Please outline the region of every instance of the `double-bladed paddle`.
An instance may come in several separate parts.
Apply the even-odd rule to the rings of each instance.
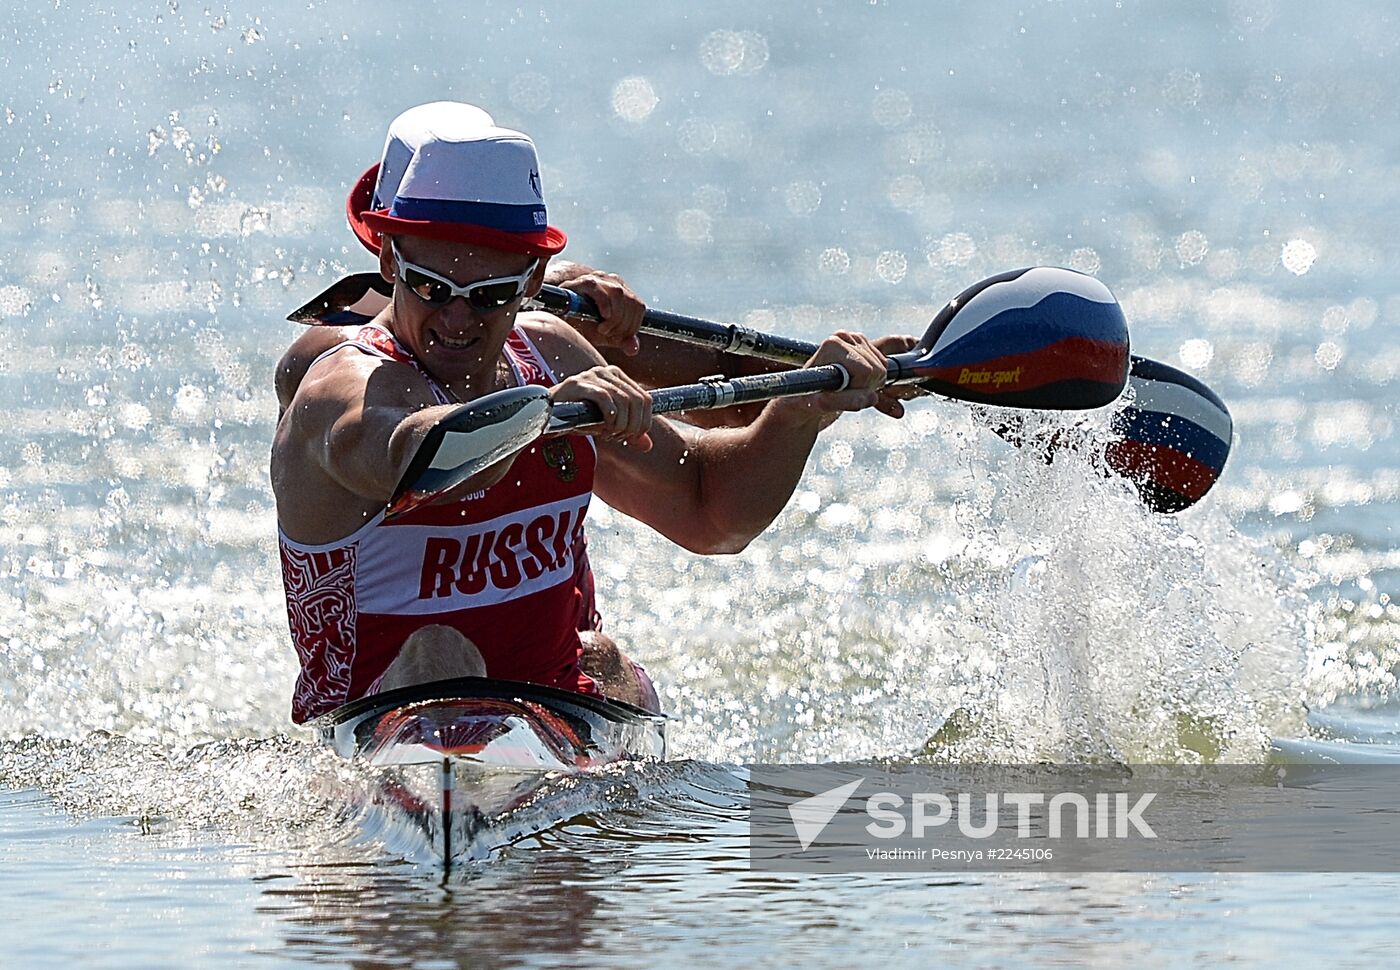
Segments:
[[[1232,418],[1222,400],[1203,382],[1171,366],[1145,357],[1131,356],[1129,373],[1130,399],[1112,418],[1113,439],[1104,451],[1105,465],[1133,482],[1147,508],[1164,513],[1179,511],[1197,503],[1220,477],[1232,443]],[[723,324],[662,310],[647,309],[640,331],[718,351],[794,365],[805,363],[817,349],[815,344],[730,324]],[[366,322],[387,304],[392,287],[377,274],[359,273],[342,279],[288,318],[308,324],[349,325]],[[597,321],[602,317],[590,299],[567,289],[546,285],[530,304],[559,314]],[[1021,444],[1013,421],[996,428],[1008,440]],[[942,390],[936,383],[926,389],[941,394]]]
[[[926,390],[955,400],[1041,410],[1088,409],[1109,404],[1124,390],[1128,369],[1128,333],[1121,309],[1106,287],[1094,278],[1064,269],[1036,268],[990,278],[969,289],[941,310],[912,350],[889,357],[884,385],[917,384]],[[387,517],[395,517],[467,480],[547,434],[568,432],[602,423],[603,414],[593,402],[554,402],[544,387],[528,385],[490,394],[458,407],[438,421],[419,446],[390,503]],[[651,392],[653,414],[715,408],[846,388],[850,375],[837,364],[729,379],[719,377]]]

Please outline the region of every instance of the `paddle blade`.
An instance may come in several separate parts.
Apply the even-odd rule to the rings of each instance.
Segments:
[[[1130,379],[1134,400],[1112,418],[1111,428],[1118,437],[1107,446],[1104,459],[1110,468],[1134,482],[1145,504],[1157,512],[1173,513],[1197,503],[1220,477],[1231,448],[1233,428],[1231,415],[1222,400],[1203,382],[1168,365],[1143,358],[1133,358]]]
[[[914,351],[898,357],[905,377],[918,377],[922,388],[956,399],[1008,407],[1054,410],[1075,410],[1102,407],[1118,397],[1127,382],[1129,350],[1127,326],[1121,308],[1106,286],[1094,278],[1068,269],[1037,267],[1000,274],[970,287],[941,310]]]
[[[386,520],[397,518],[420,505],[432,500],[525,448],[542,434],[549,420],[551,401],[547,390],[537,385],[525,385],[492,393],[454,410],[436,424],[425,437],[395,490],[385,514]]]
[[[289,321],[311,325],[346,326],[366,323],[388,305],[392,295],[392,286],[377,273],[357,273],[340,280],[288,316]]]

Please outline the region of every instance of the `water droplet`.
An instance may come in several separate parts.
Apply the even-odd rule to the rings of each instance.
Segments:
[[[850,271],[851,263],[850,257],[844,249],[837,247],[831,247],[822,251],[818,259],[818,265],[821,271],[833,275],[843,275]]]
[[[1069,261],[1069,267],[1080,272],[1091,275],[1095,274],[1101,269],[1101,259],[1094,249],[1087,247],[1082,247],[1074,250],[1071,254]]]
[[[258,233],[263,233],[271,231],[271,212],[264,208],[249,207],[241,214],[239,222],[239,235],[246,237]]]
[[[527,72],[516,75],[511,81],[508,88],[508,96],[513,106],[527,113],[537,113],[547,107],[552,97],[551,84],[547,77],[539,73]]]
[[[32,298],[30,292],[25,288],[15,285],[0,287],[0,317],[17,317],[27,315],[32,305]]]
[[[690,117],[681,123],[677,131],[677,139],[681,149],[690,154],[703,154],[714,149],[717,139],[717,131],[714,124],[702,118]]]
[[[896,128],[910,119],[913,110],[911,99],[904,91],[896,89],[885,89],[876,94],[872,103],[871,114],[877,124],[886,128]]]
[[[686,209],[677,214],[675,222],[676,234],[684,242],[692,244],[704,244],[712,241],[711,232],[712,218],[707,212],[697,209]]]
[[[822,200],[822,193],[817,183],[811,180],[804,179],[795,181],[789,184],[784,191],[784,201],[789,211],[795,215],[809,215],[818,209]]]
[[[1212,361],[1214,354],[1214,348],[1211,341],[1197,338],[1185,341],[1179,348],[1178,356],[1183,365],[1190,369],[1201,369],[1207,367]]]
[[[1163,83],[1163,98],[1170,104],[1182,107],[1195,107],[1200,101],[1202,94],[1201,75],[1197,72],[1179,68],[1169,73]]]
[[[1209,244],[1206,236],[1198,230],[1189,230],[1178,237],[1175,246],[1175,251],[1182,266],[1190,266],[1199,264],[1204,260],[1209,250]]]
[[[1317,348],[1314,355],[1315,360],[1319,367],[1328,371],[1334,370],[1340,362],[1343,356],[1343,350],[1337,343],[1330,341],[1324,341]]]
[[[928,263],[935,268],[965,266],[975,258],[978,248],[971,236],[966,233],[951,233],[931,242],[925,255]]]
[[[908,263],[906,256],[901,252],[893,250],[882,251],[877,257],[875,269],[877,275],[886,282],[896,284],[902,281],[907,273]]]
[[[1296,276],[1303,276],[1311,269],[1317,258],[1317,252],[1314,246],[1306,240],[1300,239],[1294,239],[1287,242],[1282,249],[1280,258],[1284,267]]]
[[[889,183],[886,196],[891,205],[899,209],[910,211],[918,209],[923,201],[925,193],[924,183],[917,175],[905,174],[895,178]]]
[[[699,52],[701,61],[707,70],[716,75],[751,75],[763,69],[769,58],[769,47],[765,36],[752,31],[740,31],[718,30],[707,35],[700,41]]]
[[[641,123],[649,117],[660,102],[650,81],[646,77],[634,76],[621,79],[613,88],[611,100],[612,108],[617,115],[628,122]]]

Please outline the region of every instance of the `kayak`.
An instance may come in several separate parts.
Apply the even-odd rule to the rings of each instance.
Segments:
[[[537,812],[542,795],[562,775],[581,774],[619,761],[658,759],[665,757],[664,717],[618,701],[527,683],[469,676],[400,688],[354,700],[314,720],[311,725],[336,754],[378,770],[378,800],[418,827],[445,869],[463,854],[479,855],[473,849],[491,830],[503,828],[514,811],[529,801]],[[561,808],[550,824],[575,813]]]

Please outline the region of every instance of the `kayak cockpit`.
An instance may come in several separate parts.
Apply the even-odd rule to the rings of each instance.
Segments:
[[[375,765],[437,764],[445,757],[491,767],[522,770],[577,770],[620,760],[661,758],[665,755],[664,717],[617,701],[522,682],[466,677],[398,688],[352,701],[312,722],[322,739],[343,757],[363,759]]]

